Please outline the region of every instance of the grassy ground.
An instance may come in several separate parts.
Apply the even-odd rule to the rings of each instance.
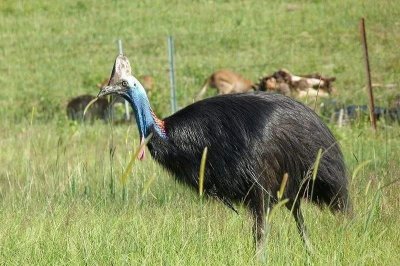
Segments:
[[[0,175],[0,263],[9,265],[34,264],[99,264],[248,265],[257,263],[252,247],[251,221],[243,207],[238,216],[213,200],[201,202],[195,193],[177,183],[150,159],[136,165],[124,190],[119,178],[138,139],[135,125],[112,126],[104,124],[78,125],[65,119],[65,105],[69,98],[82,93],[97,93],[96,84],[108,76],[116,53],[116,39],[122,38],[125,50],[137,75],[150,74],[156,78],[157,92],[152,97],[153,106],[162,117],[169,114],[169,92],[166,35],[171,34],[175,38],[178,99],[180,107],[190,103],[206,76],[218,68],[231,68],[256,81],[260,75],[285,67],[296,73],[319,72],[337,77],[338,101],[365,104],[364,73],[358,29],[359,18],[365,15],[374,82],[383,84],[398,83],[400,64],[399,55],[395,53],[399,41],[400,9],[394,1],[303,1],[293,4],[276,1],[242,1],[238,2],[218,1],[143,1],[136,3],[128,1],[4,1],[0,5],[0,83],[2,94],[0,101],[1,128]],[[400,176],[399,126],[380,122],[377,136],[362,122],[346,127],[330,126],[342,145],[348,167],[356,216],[351,220],[333,215],[306,203],[304,213],[316,251],[310,258],[305,254],[292,218],[286,210],[279,210],[273,218],[267,247],[268,262],[275,264],[338,264],[367,265],[376,264],[395,265],[400,262],[399,182],[383,187]],[[399,90],[377,87],[375,93],[378,104],[385,105]]]

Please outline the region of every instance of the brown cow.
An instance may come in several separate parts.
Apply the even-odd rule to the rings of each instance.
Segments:
[[[246,79],[239,74],[229,70],[218,70],[211,74],[206,80],[202,88],[196,97],[196,100],[200,100],[207,90],[208,87],[217,88],[218,94],[222,94],[239,93],[246,92],[253,89],[254,85],[252,81]]]

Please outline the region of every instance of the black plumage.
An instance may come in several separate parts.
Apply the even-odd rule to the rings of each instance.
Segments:
[[[208,147],[209,152],[207,156],[205,190],[215,189],[216,194],[235,201],[244,200],[255,180],[274,196],[279,188],[284,173],[289,173],[289,184],[286,192],[287,196],[297,193],[301,181],[311,169],[315,161],[319,148],[326,150],[319,166],[318,175],[315,186],[315,200],[319,203],[335,204],[335,208],[339,208],[339,199],[347,197],[347,183],[346,172],[339,146],[332,134],[315,113],[307,107],[289,98],[278,95],[257,92],[253,93],[218,96],[195,103],[164,119],[168,140],[164,139],[155,133],[148,144],[148,148],[154,159],[170,171],[179,179],[197,188],[201,155],[204,147]],[[318,191],[321,186],[331,189],[322,191],[322,196]],[[333,196],[341,190],[345,195],[338,194],[338,201]]]
[[[155,133],[148,144],[148,148],[154,159],[175,175],[177,179],[197,188],[201,156],[204,147],[208,147],[208,154],[205,171],[205,191],[218,198],[231,207],[233,202],[243,202],[248,205],[258,223],[255,228],[263,228],[265,209],[277,202],[277,194],[284,174],[288,173],[289,178],[283,198],[289,199],[287,207],[293,211],[301,234],[305,234],[300,209],[300,198],[307,198],[319,205],[325,204],[335,211],[343,211],[349,205],[346,170],[339,145],[329,130],[311,109],[285,96],[256,92],[245,94],[225,95],[207,99],[191,105],[164,120],[168,141]],[[320,147],[323,151],[314,185],[312,190],[311,174]],[[262,241],[262,231],[255,239]]]

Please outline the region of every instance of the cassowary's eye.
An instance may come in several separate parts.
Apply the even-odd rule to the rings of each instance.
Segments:
[[[123,80],[121,84],[123,87],[127,87],[128,86],[128,82],[124,80]]]

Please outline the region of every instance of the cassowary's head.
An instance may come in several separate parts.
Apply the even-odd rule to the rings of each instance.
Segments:
[[[112,94],[116,94],[122,97],[129,102],[134,110],[137,124],[142,142],[149,135],[151,128],[154,123],[154,119],[152,116],[149,102],[144,88],[140,82],[131,74],[131,68],[128,60],[124,55],[119,55],[116,59],[108,85],[103,87],[100,91],[97,98]]]
[[[118,55],[115,61],[113,69],[107,86],[102,87],[97,97],[101,97],[112,94],[116,94],[119,95],[131,103],[134,108],[142,104],[148,102],[145,90],[141,84],[131,73],[131,67],[128,58],[122,55]]]
[[[115,84],[110,84],[102,88],[99,93],[97,97],[101,97],[112,94],[116,94],[122,97],[131,103],[137,103],[142,100],[147,99],[145,90],[141,84],[134,76],[130,75],[122,75],[119,79],[115,80]]]
[[[115,61],[111,75],[107,86],[102,87],[97,97],[105,96],[111,94],[115,94],[119,95],[123,97],[128,101],[134,103],[134,99],[143,94],[145,97],[145,91],[143,87],[140,83],[131,73],[131,67],[128,58],[122,55],[118,55]]]

